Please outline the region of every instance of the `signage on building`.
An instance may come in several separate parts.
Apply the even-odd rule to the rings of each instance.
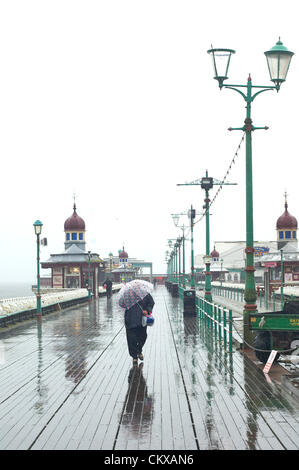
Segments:
[[[269,253],[269,247],[254,247],[254,256],[259,257],[264,255],[268,253]]]
[[[63,283],[63,277],[61,276],[53,276],[53,287],[62,287]]]
[[[272,268],[277,267],[277,263],[275,262],[265,262],[265,267],[270,268]]]

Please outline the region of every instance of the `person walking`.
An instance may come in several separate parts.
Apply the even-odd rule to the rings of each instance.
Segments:
[[[125,310],[124,317],[128,349],[129,353],[133,360],[133,365],[138,365],[138,358],[143,361],[144,357],[143,356],[142,350],[147,338],[147,316],[151,314],[155,303],[151,293],[153,290],[153,285],[146,281],[136,279],[129,282],[122,287],[119,293],[119,305]]]
[[[125,323],[127,340],[128,350],[130,355],[133,359],[133,365],[137,365],[138,361],[138,357],[142,362],[144,358],[142,350],[147,338],[147,329],[146,322],[144,327],[142,319],[143,317],[151,314],[155,303],[150,293],[147,293],[146,297],[130,308],[125,310]]]
[[[104,283],[103,282],[103,287],[106,288],[107,298],[110,298],[111,297],[112,289],[112,281],[110,279],[106,279]]]

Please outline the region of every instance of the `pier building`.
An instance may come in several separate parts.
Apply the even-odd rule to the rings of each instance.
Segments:
[[[255,280],[257,284],[263,284],[268,286],[270,292],[278,286],[281,282],[281,261],[283,264],[283,281],[285,285],[294,285],[299,284],[299,256],[297,234],[298,224],[297,220],[288,210],[287,198],[285,193],[285,202],[283,214],[279,216],[276,222],[276,240],[268,241],[254,241],[254,254]],[[245,267],[246,259],[245,255],[246,241],[221,241],[215,242],[213,251],[210,253],[211,259],[210,270],[213,282],[222,280],[226,282],[241,283],[245,283]],[[204,255],[195,255],[195,261],[196,279],[203,281],[205,272]]]
[[[51,254],[49,260],[40,263],[43,269],[51,269],[51,288],[83,288],[88,287],[88,276],[90,271],[91,288],[94,295],[97,295],[97,287],[103,282],[105,275],[105,261],[101,259],[98,253],[86,251],[86,243],[85,236],[86,232],[85,221],[78,215],[75,202],[74,202],[72,215],[65,220],[64,227],[65,238],[64,242],[65,252],[59,253]]]
[[[277,239],[277,244],[276,248],[260,259],[260,266],[264,272],[264,284],[270,293],[274,290],[281,286],[281,281],[282,279],[285,286],[299,285],[299,256],[297,234],[298,223],[296,218],[289,213],[288,209],[287,196],[285,192],[285,209],[283,214],[278,218],[276,223]]]
[[[123,245],[122,250],[119,250],[118,255],[114,256],[112,253],[109,254],[109,258],[103,258],[107,266],[109,266],[106,271],[110,272],[110,276],[113,282],[126,282],[131,280],[135,278],[135,277],[142,278],[152,281],[153,277],[152,268],[152,262],[149,262],[135,258],[129,257],[129,256]],[[149,270],[149,272],[144,272],[144,269]]]

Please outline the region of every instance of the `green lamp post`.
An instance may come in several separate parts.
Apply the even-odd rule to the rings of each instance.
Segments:
[[[237,183],[231,183],[218,180],[209,176],[206,169],[206,174],[203,178],[195,180],[189,183],[177,184],[177,186],[189,186],[200,185],[205,192],[205,204],[203,207],[205,211],[204,213],[206,222],[206,253],[204,258],[206,267],[205,276],[205,299],[210,302],[212,302],[211,285],[211,279],[210,266],[211,262],[210,255],[210,205],[209,192],[213,187],[215,185],[223,186],[226,185],[234,185]]]
[[[221,263],[221,270],[220,281],[220,285],[222,289],[223,276],[222,273],[223,265],[223,261],[222,257],[220,261]],[[222,296],[222,291],[221,294]]]
[[[280,290],[281,298],[281,310],[283,310],[284,301],[283,284],[283,249],[280,250],[281,258],[281,267],[280,265],[281,271],[280,275],[281,277],[281,286]]]
[[[112,277],[112,270],[113,258],[113,254],[111,251],[109,254],[110,270],[110,280]]]
[[[177,255],[177,274],[178,284],[180,287],[181,283],[181,242],[180,238],[177,238],[177,240],[175,243]]]
[[[194,221],[196,214],[196,210],[192,208],[194,207],[191,204],[191,207],[189,211],[188,210],[188,215],[190,219],[191,237],[191,288],[194,289],[195,289],[195,285],[194,268],[194,234],[193,236],[194,228]]]
[[[37,318],[40,319],[42,318],[41,297],[40,290],[40,237],[42,230],[43,223],[39,220],[36,220],[33,225],[36,236],[37,246],[37,292],[36,296],[37,302]]]
[[[254,247],[253,224],[253,201],[252,178],[252,131],[259,129],[269,129],[266,127],[259,127],[253,126],[251,116],[251,104],[256,97],[263,92],[270,90],[274,90],[279,91],[281,85],[286,79],[291,59],[294,53],[288,50],[282,43],[280,39],[273,48],[265,52],[266,57],[271,80],[275,86],[258,86],[252,85],[251,75],[248,76],[247,84],[241,85],[224,85],[224,81],[228,79],[228,72],[231,56],[236,52],[231,49],[211,49],[207,51],[212,58],[214,69],[214,77],[218,82],[220,89],[225,88],[231,89],[237,92],[242,96],[246,103],[246,116],[243,127],[235,128],[229,128],[229,130],[243,130],[246,134],[246,242],[245,293],[244,297],[245,301],[243,327],[244,325],[244,337],[245,341],[250,341],[251,337],[249,329],[249,314],[257,311],[256,301],[257,297],[256,293],[254,275]],[[242,92],[240,88],[245,89]]]
[[[168,246],[173,249],[172,253],[171,254],[171,258],[172,270],[171,268],[172,274],[172,282],[177,282],[177,259],[176,254],[177,256],[176,248],[176,244],[174,243],[174,244],[171,242],[176,242],[178,240],[176,239],[168,239]]]
[[[167,268],[167,280],[169,283],[170,277],[170,259],[169,252],[168,249],[165,253],[165,261]]]
[[[178,225],[179,221],[180,215],[187,215],[187,213],[185,211],[184,213],[172,214],[172,216],[174,223],[176,227],[181,228],[182,232],[182,236],[180,240],[182,245],[182,278],[180,284],[185,290],[186,285],[185,272],[185,228],[186,228],[183,224],[182,226]]]
[[[211,262],[210,251],[210,207],[209,190],[213,188],[214,183],[212,178],[208,176],[208,172],[206,169],[206,176],[201,179],[201,187],[205,192],[205,203],[203,207],[206,217],[206,253],[204,257],[204,261],[206,266],[205,277],[205,298],[208,302],[212,302],[211,283],[211,279],[210,266]]]
[[[88,301],[91,301],[92,297],[91,288],[91,271],[90,267],[91,257],[91,251],[88,251]]]
[[[174,246],[175,254],[176,278],[176,282],[179,286],[180,271],[179,273],[180,254],[180,245],[178,239],[176,239]]]
[[[169,270],[170,262],[169,257],[169,253],[168,249],[165,253],[165,262],[167,266],[167,282],[169,279]]]
[[[169,272],[170,274],[169,279],[172,284],[173,281],[173,271],[174,273],[173,264],[173,252],[171,252],[169,256]]]

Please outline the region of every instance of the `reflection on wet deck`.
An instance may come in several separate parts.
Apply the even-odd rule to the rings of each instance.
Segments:
[[[0,449],[138,449],[142,450],[275,449],[299,449],[298,435],[299,427],[299,405],[279,389],[275,383],[267,381],[262,371],[237,350],[231,354],[224,352],[209,330],[195,317],[184,317],[178,299],[172,298],[164,287],[157,287],[154,293],[156,303],[154,313],[156,320],[155,325],[148,329],[148,339],[144,349],[145,361],[134,369],[128,355],[122,313],[116,306],[116,295],[112,299],[100,298],[90,304],[44,317],[41,326],[35,323],[22,325],[10,332],[0,333],[2,360],[0,364]]]

